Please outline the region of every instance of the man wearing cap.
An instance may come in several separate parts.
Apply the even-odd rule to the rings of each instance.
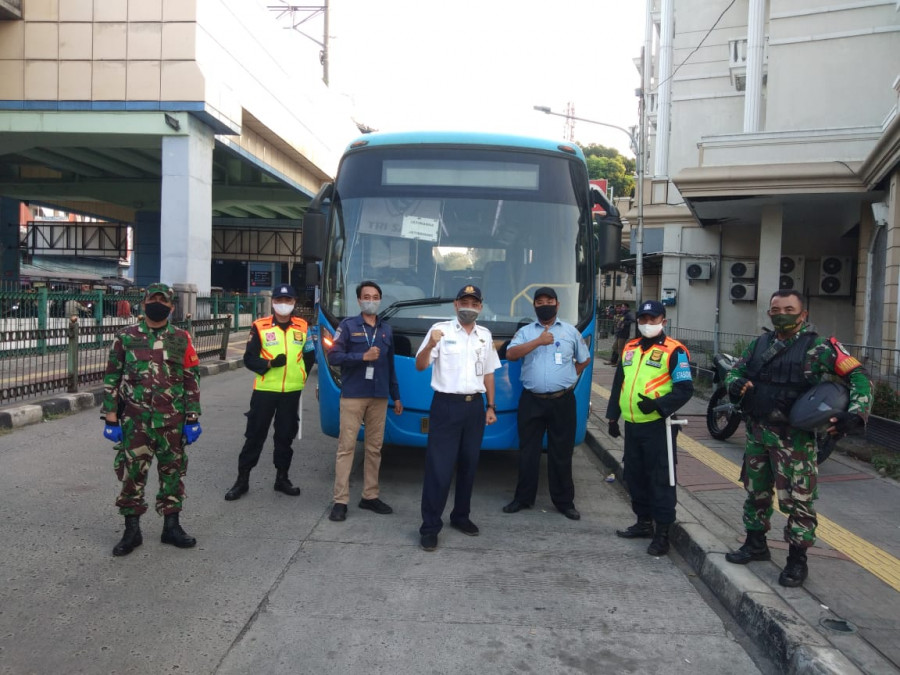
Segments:
[[[450,484],[456,467],[455,503],[450,515],[450,526],[470,536],[477,536],[480,529],[470,520],[470,502],[485,426],[496,422],[494,373],[501,365],[489,330],[475,324],[482,307],[482,292],[477,286],[467,285],[460,289],[454,303],[457,319],[435,323],[427,333],[416,356],[416,369],[422,371],[433,365],[431,383],[434,393],[429,414],[429,431],[426,452],[421,508],[423,521],[420,530],[420,546],[428,552],[437,548],[438,534],[443,526],[442,515],[448,498]]]
[[[166,284],[156,283],[148,286],[142,303],[143,318],[117,335],[112,344],[105,375],[102,414],[105,421],[104,437],[116,443],[115,472],[123,487],[116,503],[126,522],[123,537],[113,550],[113,556],[125,556],[143,543],[139,520],[147,509],[144,492],[152,459],[156,456],[159,479],[159,489],[156,496],[156,511],[165,518],[161,541],[182,548],[194,547],[196,539],[186,534],[178,521],[185,496],[183,480],[187,467],[184,445],[195,442],[202,432],[198,419],[200,414],[199,361],[188,333],[169,324],[169,315],[174,306],[174,292]]]
[[[537,494],[543,437],[547,434],[548,478],[551,499],[557,510],[570,519],[579,521],[580,515],[574,504],[574,486],[572,474],[572,463],[576,426],[576,402],[574,390],[577,379],[590,362],[589,349],[575,327],[558,319],[559,303],[556,291],[548,286],[535,290],[534,308],[538,320],[519,329],[507,348],[506,356],[509,361],[522,360],[521,377],[523,388],[518,407],[517,419],[520,448],[518,482],[513,500],[502,509],[508,514],[533,506]]]
[[[301,490],[292,484],[288,476],[293,454],[292,443],[298,432],[299,422],[298,410],[307,375],[303,358],[303,353],[308,327],[304,319],[293,316],[297,296],[293,286],[282,284],[273,289],[272,296],[273,315],[258,319],[251,327],[244,355],[244,366],[256,374],[245,433],[246,440],[239,456],[237,481],[225,494],[226,501],[236,500],[249,491],[249,474],[257,464],[274,416],[274,450],[273,459],[276,470],[274,490],[290,496],[298,496]]]
[[[388,397],[394,400],[394,415],[401,415],[403,410],[394,362],[394,348],[391,327],[379,319],[377,315],[382,295],[380,286],[375,281],[363,281],[355,288],[361,314],[343,319],[335,332],[333,343],[327,355],[329,364],[341,368],[340,429],[335,466],[334,502],[328,519],[338,522],[345,520],[349,501],[349,480],[360,426],[364,424],[365,432],[364,455],[364,484],[359,507],[380,514],[391,514],[393,509],[379,498],[379,473]]]
[[[665,308],[659,301],[649,300],[641,303],[637,310],[638,327],[642,337],[627,342],[616,370],[606,415],[609,421],[608,432],[611,437],[621,436],[618,419],[624,419],[624,476],[637,520],[636,524],[615,533],[622,538],[653,538],[646,552],[657,557],[669,551],[669,528],[675,520],[676,488],[669,485],[668,457],[665,419],[682,407],[694,394],[688,351],[681,343],[665,335]],[[673,451],[675,444],[675,435],[673,427]]]

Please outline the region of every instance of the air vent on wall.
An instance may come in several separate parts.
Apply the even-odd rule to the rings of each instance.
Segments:
[[[735,262],[730,264],[729,269],[730,276],[734,279],[756,279],[757,273],[757,264],[754,262]]]
[[[756,301],[756,284],[746,283],[732,283],[730,289],[730,298],[734,301]]]
[[[819,294],[830,296],[850,296],[850,284],[851,258],[838,256],[824,256],[820,262]]]
[[[708,262],[692,262],[687,265],[685,273],[688,280],[709,280],[712,276],[712,263]]]
[[[780,266],[779,290],[795,290],[802,293],[804,280],[805,260],[804,256],[800,255],[786,255],[781,257]]]

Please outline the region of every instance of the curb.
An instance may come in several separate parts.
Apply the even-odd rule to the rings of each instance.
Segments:
[[[102,402],[104,392],[101,386],[89,390],[72,394],[62,394],[28,404],[14,405],[0,409],[0,430],[15,429],[42,422],[48,416],[69,414],[99,406]],[[199,370],[202,378],[243,367],[243,357],[239,357],[199,365]]]
[[[763,581],[747,567],[726,563],[724,556],[730,549],[702,524],[696,514],[706,514],[707,509],[688,492],[678,487],[679,520],[672,527],[672,544],[755,643],[772,658],[782,672],[791,675],[863,675],[861,671]],[[584,441],[603,463],[611,469],[620,483],[623,479],[623,453],[621,441],[611,441],[612,448],[606,448],[589,428]]]

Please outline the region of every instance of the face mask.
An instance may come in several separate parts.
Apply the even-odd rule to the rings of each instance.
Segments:
[[[795,330],[801,323],[800,318],[801,314],[778,314],[770,317],[773,325],[777,332],[786,333]]]
[[[157,322],[167,319],[172,309],[166,304],[159,302],[151,302],[146,304],[144,309],[146,317],[152,321]]]
[[[360,305],[362,313],[368,315],[373,315],[377,314],[380,304],[380,300],[361,300]]]
[[[457,317],[461,325],[469,325],[475,322],[479,314],[478,310],[467,308],[461,308],[457,310]]]
[[[275,313],[282,316],[286,316],[292,314],[294,309],[295,305],[291,303],[273,303],[272,307]]]
[[[535,313],[540,322],[544,323],[548,322],[556,317],[559,308],[555,305],[542,305],[535,307]]]
[[[662,332],[663,328],[663,324],[639,324],[639,330],[642,336],[648,338],[653,338],[658,336]]]

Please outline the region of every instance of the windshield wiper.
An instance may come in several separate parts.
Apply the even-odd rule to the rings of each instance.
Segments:
[[[441,297],[437,297],[422,298],[398,301],[393,302],[386,308],[380,312],[379,316],[382,320],[390,318],[401,309],[412,307],[435,305],[450,303],[454,302],[454,298]]]

